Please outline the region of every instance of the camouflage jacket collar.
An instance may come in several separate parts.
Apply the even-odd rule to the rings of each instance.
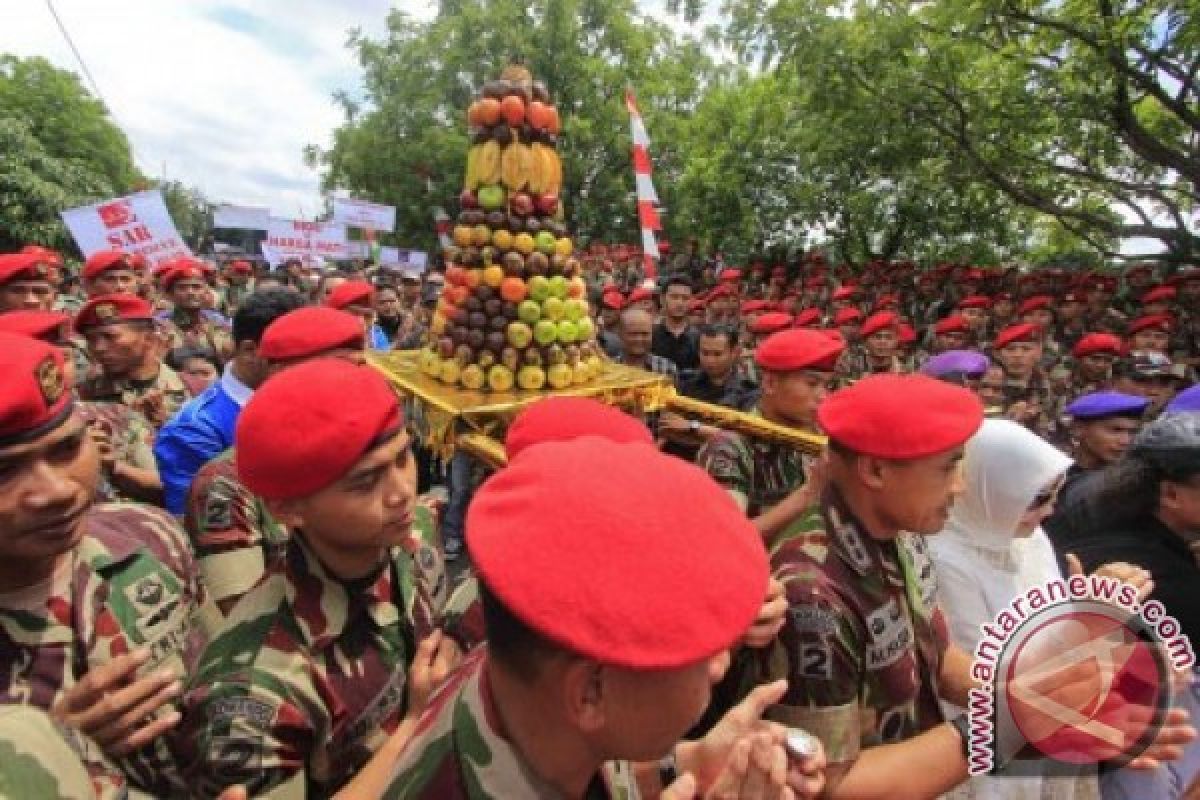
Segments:
[[[406,568],[407,558],[390,560],[375,579],[365,586],[348,584],[330,573],[303,539],[302,532],[294,531],[288,542],[284,566],[286,581],[286,597],[299,628],[314,650],[323,650],[334,644],[363,615],[379,629],[399,624],[407,604],[407,596],[414,591],[411,569]]]
[[[79,563],[86,564],[94,571],[100,573],[127,561],[143,548],[143,543],[132,532],[114,527],[105,532],[103,543],[92,535],[84,535],[77,549]],[[95,524],[108,522],[110,515],[97,515],[90,511],[87,516],[92,520],[85,519],[82,524],[89,527]]]
[[[894,543],[878,541],[865,532],[836,489],[832,487],[826,492],[826,499],[822,507],[830,537],[830,547],[846,565],[858,575],[863,576],[878,571],[893,585],[903,585],[904,581],[896,556]]]

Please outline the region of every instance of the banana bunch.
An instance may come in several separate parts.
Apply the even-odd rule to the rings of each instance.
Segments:
[[[530,146],[531,164],[528,188],[536,194],[551,193],[558,193],[562,183],[561,163],[554,148],[535,142]]]
[[[474,190],[483,185],[491,185],[501,181],[502,152],[498,143],[494,141],[489,141],[484,143],[475,145],[468,150],[464,188]]]

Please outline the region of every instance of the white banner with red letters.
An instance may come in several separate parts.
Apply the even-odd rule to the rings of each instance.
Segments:
[[[294,258],[309,263],[323,259],[339,260],[350,258],[346,227],[340,224],[329,222],[310,222],[299,220],[281,219],[272,217],[267,228],[267,239],[262,243],[281,261]]]
[[[151,266],[169,260],[192,254],[175,227],[159,190],[154,189],[95,204],[62,211],[60,215],[85,258],[99,251],[117,249],[129,254],[141,254]]]
[[[333,207],[333,221],[345,226],[367,230],[391,232],[394,228],[396,212],[394,207],[351,198],[334,197],[332,201]]]

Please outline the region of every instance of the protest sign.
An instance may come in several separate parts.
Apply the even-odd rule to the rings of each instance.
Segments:
[[[342,198],[334,197],[333,202],[333,221],[346,226],[375,231],[390,231],[394,229],[396,211],[394,207],[351,198]]]
[[[343,225],[330,222],[323,223],[273,218],[269,220],[263,253],[267,254],[267,247],[281,261],[294,258],[310,263],[315,260],[326,259],[338,260],[349,258],[346,230]]]
[[[104,202],[62,211],[60,215],[85,258],[103,250],[120,250],[129,254],[140,254],[152,265],[192,254],[175,227],[159,190],[148,190]]]

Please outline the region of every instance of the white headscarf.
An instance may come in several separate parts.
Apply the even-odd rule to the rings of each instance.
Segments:
[[[950,512],[949,527],[980,544],[1006,549],[1013,538],[1019,521],[1038,494],[1065,472],[1073,461],[1060,451],[1026,428],[1011,420],[987,420],[966,446],[963,466],[966,490],[956,501]]]

